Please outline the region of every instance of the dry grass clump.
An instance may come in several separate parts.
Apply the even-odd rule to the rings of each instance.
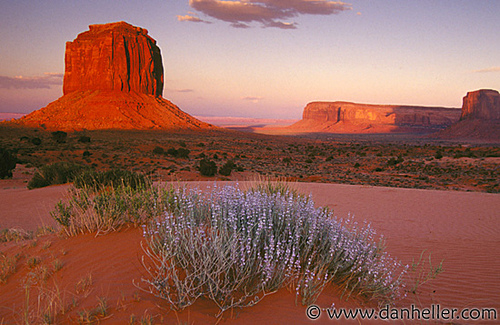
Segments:
[[[57,221],[67,235],[72,236],[82,233],[88,233],[92,232],[105,233],[111,231],[118,230],[125,225],[131,225],[138,226],[157,215],[164,205],[169,196],[169,190],[156,187],[148,187],[150,188],[139,187],[135,189],[128,186],[120,186],[116,187],[103,187],[99,190],[93,187],[84,187],[80,189],[70,188],[70,197],[68,203],[59,202],[51,213],[52,217]]]
[[[18,255],[14,256],[8,256],[1,252],[0,253],[0,284],[2,284],[6,282],[9,276],[15,273],[19,257]]]

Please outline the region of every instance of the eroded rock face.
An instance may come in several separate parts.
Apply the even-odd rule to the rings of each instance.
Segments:
[[[435,137],[447,139],[467,139],[500,143],[500,96],[499,91],[487,89],[476,90],[468,93],[463,99],[462,113],[459,121],[448,128],[438,133]]]
[[[500,95],[498,91],[486,89],[479,90],[466,93],[468,94],[463,98],[462,114],[460,120],[474,119],[493,120],[500,119]]]
[[[160,49],[156,45],[156,41],[149,36],[147,30],[142,28],[133,26],[125,22],[107,24],[95,25],[89,25],[89,31],[79,34],[74,41],[66,43],[65,62],[65,69],[63,93],[68,94],[75,91],[99,90],[112,91],[131,91],[161,97],[163,89],[163,69]]]
[[[305,107],[302,120],[291,126],[290,128],[301,129],[307,132],[357,133],[362,132],[374,133],[393,132],[430,132],[445,128],[458,120],[460,115],[460,110],[452,108],[385,105],[379,105],[359,104],[347,102],[312,102]]]
[[[86,129],[90,130],[103,129],[158,129],[167,130],[215,128],[210,125],[200,121],[179,109],[176,105],[162,98],[163,80],[163,69],[160,50],[156,45],[156,41],[149,37],[146,30],[123,22],[89,26],[89,31],[82,33],[72,42],[67,42],[65,61],[66,65],[63,88],[64,96],[44,107],[14,122],[18,124],[35,127],[41,127],[51,130],[65,130],[70,131]]]

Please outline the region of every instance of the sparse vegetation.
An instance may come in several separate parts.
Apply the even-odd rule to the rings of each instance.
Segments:
[[[87,166],[100,170],[119,169],[142,172],[155,180],[169,180],[173,179],[198,180],[200,159],[213,160],[219,168],[230,159],[234,162],[238,171],[243,170],[249,174],[234,176],[234,172],[227,176],[218,174],[222,177],[232,179],[243,177],[251,177],[256,174],[292,178],[307,182],[358,184],[380,186],[488,192],[500,193],[500,185],[497,181],[500,152],[498,145],[480,145],[434,144],[430,141],[412,140],[396,136],[379,141],[366,137],[349,138],[343,137],[309,139],[305,138],[267,138],[265,145],[258,145],[260,138],[250,134],[206,134],[202,143],[198,134],[182,134],[121,131],[88,131],[67,135],[66,144],[59,144],[53,140],[50,132],[2,127],[0,131],[0,146],[16,154],[19,163],[39,167],[61,161]],[[170,150],[173,155],[151,153],[157,145]],[[80,136],[92,137],[92,141],[87,143],[78,141]],[[36,147],[29,141],[36,137],[43,142]],[[190,150],[187,158],[178,154],[180,149]],[[91,152],[90,156],[82,156],[83,151]],[[444,156],[440,159],[436,158],[439,151]],[[125,143],[123,139],[133,139]],[[357,162],[361,166],[353,168]]]

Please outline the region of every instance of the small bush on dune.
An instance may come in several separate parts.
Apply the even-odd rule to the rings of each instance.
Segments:
[[[29,182],[27,188],[31,189],[44,187],[52,185],[63,184],[70,182],[72,182],[76,175],[78,175],[85,168],[84,166],[67,162],[59,162],[52,164],[43,166],[38,170],[35,173],[33,177]]]

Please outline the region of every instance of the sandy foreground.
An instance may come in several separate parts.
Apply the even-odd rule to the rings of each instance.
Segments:
[[[424,308],[438,303],[443,308],[495,308],[500,312],[500,221],[500,194],[405,189],[313,183],[297,183],[296,187],[304,194],[310,194],[317,205],[331,207],[338,218],[346,218],[350,213],[358,223],[369,222],[379,235],[384,235],[388,252],[406,264],[418,259],[423,251],[431,254],[434,266],[443,260],[444,272],[436,279],[422,286],[418,298],[411,295],[397,303],[396,307],[408,307],[413,304]],[[99,318],[100,322],[112,324],[130,323],[150,318],[156,323],[214,323],[218,320],[213,316],[217,309],[207,301],[201,300],[181,313],[172,312],[165,301],[139,289],[133,282],[141,286],[141,278],[148,276],[141,264],[142,250],[140,246],[143,234],[137,229],[130,229],[102,236],[84,235],[66,239],[53,235],[39,238],[36,245],[24,242],[0,244],[0,251],[8,256],[22,254],[16,273],[9,278],[6,284],[0,284],[0,324],[22,324],[27,312],[34,320],[44,307],[43,299],[51,295],[59,297],[65,313],[57,317],[57,323],[75,323],[99,304],[99,298],[106,298],[109,316]],[[56,202],[64,198],[69,185],[56,186],[28,191],[23,180],[0,180],[0,228],[18,228],[33,230],[42,225],[55,225],[49,214]],[[310,323],[300,302],[296,306],[294,295],[284,289],[267,297],[254,307],[227,313],[219,323],[236,324],[295,324]],[[29,256],[39,256],[47,266],[58,258],[65,265],[47,280],[45,284],[27,294],[23,284],[29,271],[26,265]],[[336,307],[358,307],[360,303],[351,299],[347,302],[340,300],[335,289],[327,289],[316,302],[321,308],[330,307],[333,301]],[[202,189],[214,184],[210,182],[189,183]],[[323,313],[315,323],[333,323]],[[79,284],[90,278],[90,285],[82,288]],[[26,308],[26,296],[30,299],[30,307]],[[362,319],[361,323],[374,323]],[[459,324],[465,321],[455,320]]]

